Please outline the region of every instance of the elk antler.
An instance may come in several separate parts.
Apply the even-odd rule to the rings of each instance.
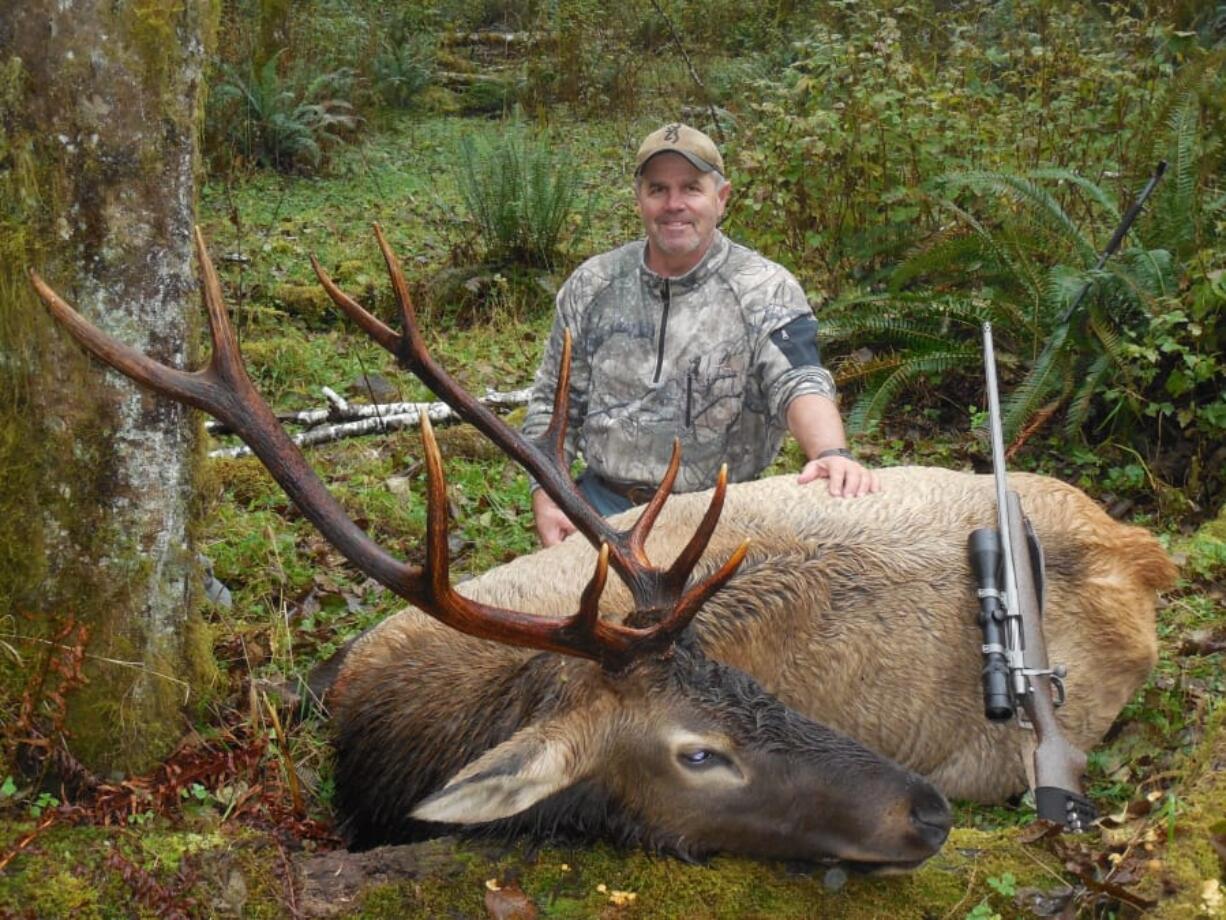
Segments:
[[[169,368],[103,333],[77,313],[31,269],[31,283],[56,320],[93,355],[140,384],[214,415],[245,441],[300,510],[329,541],[360,570],[448,626],[480,638],[593,659],[610,668],[621,668],[638,655],[667,646],[682,632],[701,606],[733,573],[746,553],[743,545],[716,572],[687,590],[683,588],[712,532],[724,495],[724,474],[698,531],[670,569],[663,573],[647,564],[642,545],[675,474],[677,449],[666,482],[641,517],[649,521],[625,535],[610,529],[581,500],[555,464],[551,466],[541,448],[518,435],[454,383],[429,357],[416,326],[406,286],[380,232],[379,237],[406,320],[407,336],[397,335],[325,281],[328,291],[374,338],[394,353],[459,413],[534,474],[594,542],[603,537],[595,571],[573,616],[546,618],[469,600],[450,587],[445,484],[439,452],[428,418],[422,415],[422,436],[427,468],[427,510],[426,565],[419,567],[396,560],[356,525],[319,479],[248,378],[222,298],[219,282],[198,227],[194,235],[213,347],[208,367],[192,373]],[[656,614],[649,627],[634,628],[600,619],[598,608],[615,539],[619,570],[633,588],[637,612]],[[555,401],[555,416],[545,437],[552,440],[558,457],[564,432],[566,396]],[[569,358],[569,346],[558,390],[565,394]]]
[[[638,614],[646,614],[651,622],[664,623],[674,615],[684,588],[709,541],[721,511],[726,488],[726,469],[721,469],[707,512],[688,544],[666,571],[651,565],[645,551],[645,541],[671,491],[679,467],[680,447],[676,440],[664,479],[632,528],[617,530],[587,502],[574,486],[565,465],[563,447],[566,429],[571,343],[566,335],[550,424],[537,440],[526,438],[465,391],[434,361],[423,340],[403,273],[378,224],[373,226],[401,313],[405,334],[396,333],[338,288],[313,255],[310,260],[321,283],[338,307],[460,415],[527,470],[595,547],[608,546],[611,563],[630,589]],[[717,576],[721,585],[743,558],[745,546],[737,551]]]

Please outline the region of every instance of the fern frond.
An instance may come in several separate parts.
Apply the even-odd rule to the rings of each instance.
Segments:
[[[848,417],[848,429],[855,433],[863,433],[877,422],[885,410],[902,389],[921,375],[935,373],[968,366],[970,362],[978,360],[978,350],[969,347],[917,356],[907,356],[898,367],[875,387],[861,396]]]
[[[1168,186],[1163,192],[1155,206],[1154,221],[1161,245],[1182,253],[1194,244],[1198,224],[1196,190],[1198,164],[1197,143],[1199,132],[1199,101],[1193,93],[1184,93],[1169,117],[1165,156],[1168,163]]]
[[[1045,168],[1032,171],[1029,175],[1037,179],[1046,179],[1062,182],[1066,182],[1079,188],[1104,211],[1111,218],[1113,222],[1118,223],[1121,215],[1117,201],[1111,194],[1096,183],[1070,170],[1062,168]]]
[[[1032,284],[1030,272],[1021,264],[1001,245],[996,236],[971,214],[950,200],[941,199],[936,202],[937,207],[947,210],[973,230],[976,235],[985,245],[990,253],[996,257],[1001,273],[1011,275],[1020,281],[1027,287],[1030,294],[1036,298],[1040,295],[1038,288]]]
[[[1002,423],[1005,440],[1010,440],[1061,385],[1068,359],[1066,349],[1061,347],[1044,349],[1021,383],[1007,399],[1002,409],[1004,417]]]
[[[1064,436],[1071,440],[1077,437],[1088,418],[1094,399],[1111,371],[1114,362],[1107,353],[1098,356],[1090,366],[1081,384],[1072,395],[1066,414],[1063,427]]]
[[[888,341],[895,344],[919,347],[929,344],[945,344],[949,338],[948,334],[939,324],[929,320],[917,320],[886,316],[863,317],[855,325],[835,323],[830,325],[822,336],[823,341],[841,341],[854,337]]]
[[[890,289],[896,292],[916,279],[929,275],[942,277],[962,275],[969,270],[978,270],[977,264],[991,260],[994,255],[978,234],[963,232],[953,236],[947,236],[940,240],[914,252],[895,268],[889,278]]]
[[[1071,245],[1088,264],[1096,260],[1096,251],[1091,241],[1087,239],[1055,197],[1039,184],[1026,177],[994,172],[977,171],[954,174],[954,184],[962,184],[974,189],[986,189],[1008,196],[1056,232],[1058,238]]]

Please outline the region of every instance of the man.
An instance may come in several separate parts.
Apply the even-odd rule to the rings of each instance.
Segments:
[[[712,487],[721,464],[727,463],[731,482],[754,479],[776,456],[786,429],[793,434],[809,459],[797,481],[827,480],[831,495],[855,497],[879,490],[877,475],[859,464],[847,449],[832,377],[819,363],[814,316],[797,281],[784,268],[725,238],[718,229],[730,192],[720,152],[708,136],[691,127],[671,123],[647,136],[636,155],[635,198],[647,238],[589,259],[572,274],[558,294],[556,317],[523,425],[524,434],[537,437],[548,425],[565,329],[573,340],[567,460],[581,451],[588,465],[577,485],[603,515],[647,501],[668,465],[674,438],[681,439],[682,461],[674,491],[694,491]],[[546,492],[535,487],[532,500],[537,533],[545,547],[561,541],[575,528]]]

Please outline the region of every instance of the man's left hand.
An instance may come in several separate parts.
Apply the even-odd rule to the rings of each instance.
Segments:
[[[797,480],[801,485],[820,478],[828,479],[828,490],[831,496],[853,498],[880,491],[880,482],[876,473],[850,458],[839,456],[832,456],[821,459],[810,460],[801,471]]]

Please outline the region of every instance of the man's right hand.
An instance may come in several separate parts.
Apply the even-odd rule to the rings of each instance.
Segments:
[[[576,530],[572,522],[543,489],[536,489],[532,494],[532,508],[534,516],[535,528],[542,546],[547,547],[559,543]]]

